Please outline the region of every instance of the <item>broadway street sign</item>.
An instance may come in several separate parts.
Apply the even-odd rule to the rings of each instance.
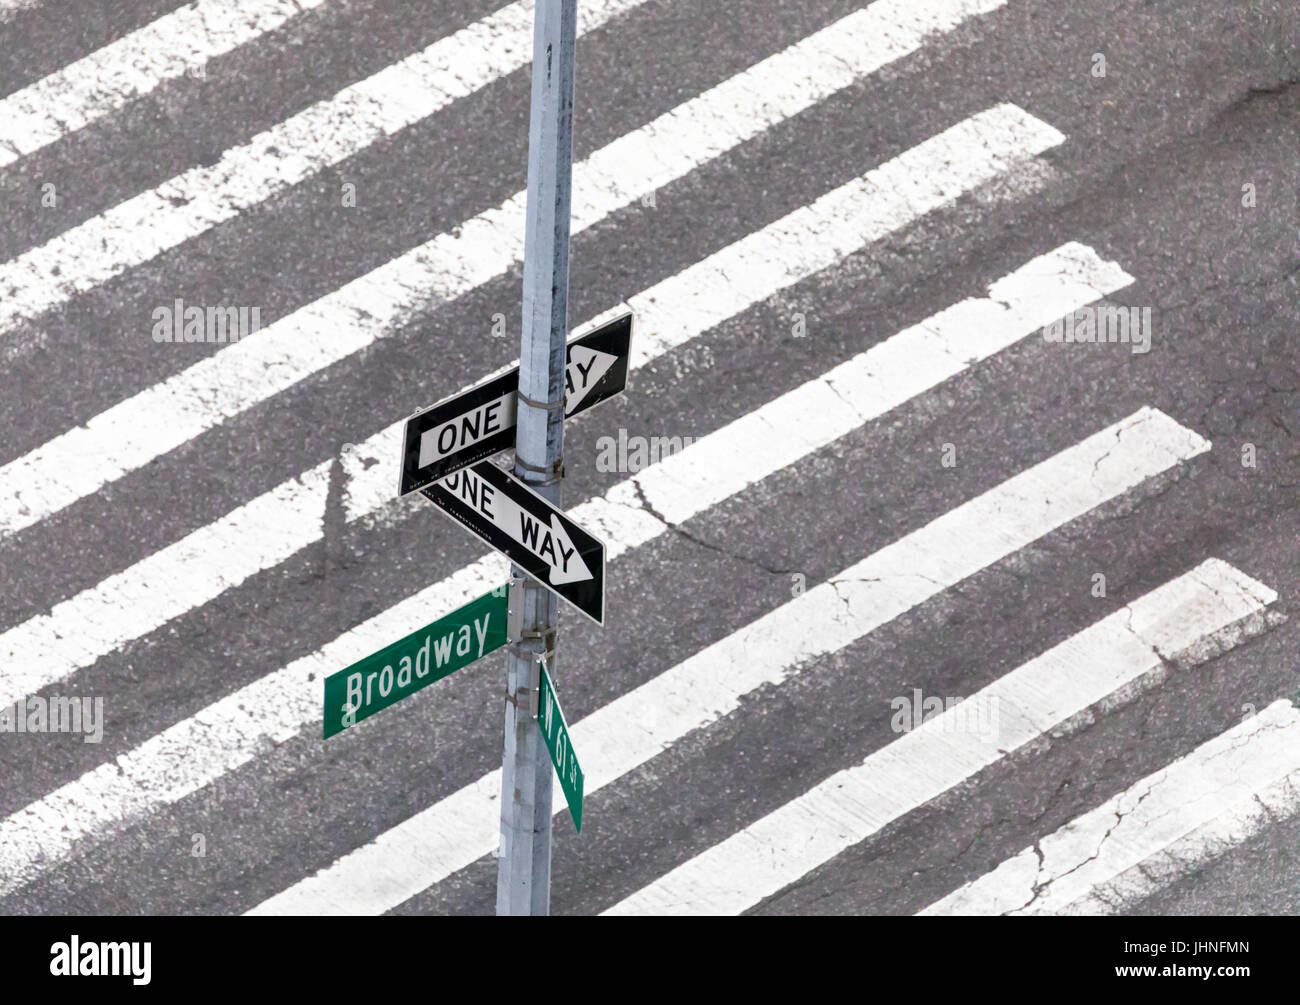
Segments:
[[[405,424],[399,495],[410,494],[515,444],[516,404],[519,371],[516,366],[504,374],[489,379],[412,416]],[[565,404],[566,416],[573,416],[625,390],[629,363],[632,317],[629,313],[569,343]]]
[[[484,461],[458,472],[423,491],[424,495],[444,512],[599,625],[604,621],[605,544],[593,537],[543,497],[491,463]]]
[[[507,641],[508,588],[503,586],[471,602],[457,611],[341,671],[326,678],[324,684],[324,737],[328,738],[503,646]]]
[[[568,726],[544,662],[540,668],[538,724],[558,777],[576,830],[580,833],[584,787],[584,775],[572,747]]]

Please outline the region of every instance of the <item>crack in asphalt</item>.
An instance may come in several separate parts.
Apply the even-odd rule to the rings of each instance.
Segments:
[[[758,559],[740,552],[733,551],[703,539],[670,520],[650,502],[639,479],[633,478],[631,481],[644,510],[671,532],[689,542],[717,554],[743,562],[772,575],[788,575],[800,570],[778,568],[767,564]]]

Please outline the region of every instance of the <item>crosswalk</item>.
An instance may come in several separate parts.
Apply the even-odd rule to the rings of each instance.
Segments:
[[[0,267],[0,283],[8,293],[0,320],[0,334],[69,298],[193,238],[371,144],[429,116],[528,63],[531,52],[531,4],[521,2],[467,28],[305,110],[226,153],[216,165],[196,168],[109,210]],[[645,0],[617,0],[588,7],[583,26],[587,30]],[[500,220],[500,234],[508,240],[515,218]],[[20,132],[12,143],[19,149],[33,142]],[[509,214],[517,199],[499,212]],[[494,218],[479,224],[491,228]],[[356,308],[371,306],[364,299]]]
[[[22,529],[323,369],[365,349],[408,313],[435,300],[453,301],[522,262],[526,190],[509,199],[240,342],[121,403],[0,469],[0,477],[17,489],[0,518],[0,534]],[[917,21],[908,34],[879,41],[883,18],[872,16],[876,4],[772,57],[623,137],[574,166],[574,235],[641,198],[915,49],[934,22]],[[258,190],[251,198],[224,198],[202,179],[194,187],[167,185],[137,209],[115,208],[102,226],[94,220],[0,267],[0,285],[11,293],[0,307],[0,333],[8,317],[31,316],[53,305],[52,298],[86,290],[131,264],[128,249],[165,250],[197,232],[187,224],[171,224],[170,217],[216,203],[227,216],[264,200],[271,192]],[[1013,161],[1039,153],[1063,139],[1053,129],[1008,107],[999,107],[883,168],[885,185],[917,182],[917,192],[899,191],[901,202],[923,211],[945,196],[944,179],[915,174],[914,165],[934,158],[951,163],[960,180],[973,187]],[[293,151],[299,145],[278,136],[268,144]],[[232,177],[245,185],[249,172],[232,168]],[[24,308],[24,297],[45,298]],[[267,158],[250,154],[250,161],[264,165]],[[437,110],[432,100],[422,113]]]
[[[28,670],[6,677],[0,703],[7,703],[43,687],[249,577],[288,558],[320,537],[332,461],[321,463],[204,528],[1,636],[0,651]],[[1003,169],[1014,170],[1015,161],[981,156],[975,145],[1004,136],[1016,159],[1037,152],[1017,142],[1031,133],[1030,144],[1051,145],[1058,137],[1014,108],[997,108],[985,117],[962,124],[916,150],[917,157],[902,156],[767,229],[717,261],[696,267],[702,273],[632,298],[628,305],[635,311],[644,301],[668,304],[690,319],[688,329],[678,325],[656,326],[654,313],[641,321],[633,365],[642,364],[724,319],[716,303],[702,313],[681,302],[684,287],[706,288],[718,270],[741,260],[754,281],[776,273],[800,275],[816,271],[817,258],[793,267],[775,246],[790,249],[807,247],[790,241],[793,232],[815,233],[834,256],[842,236],[845,254],[897,229],[924,211],[950,200],[953,187],[958,193]],[[349,509],[356,514],[362,497],[375,501],[390,497],[401,422],[384,430],[361,456],[381,458],[367,479],[370,491],[348,482]],[[76,430],[77,445],[45,455],[58,472],[89,468],[71,463],[75,456],[108,456],[86,442],[94,424]],[[920,185],[909,180],[929,156],[960,166],[955,180],[935,171]],[[774,287],[737,282],[730,301],[738,308],[773,293]],[[146,416],[156,416],[159,408],[147,402],[123,426],[153,434],[158,427],[142,425]],[[23,493],[51,498],[57,493],[40,484]],[[159,400],[174,401],[176,390],[162,385],[156,390]],[[124,442],[109,422],[103,441]],[[183,424],[179,417],[163,427],[169,437]],[[202,381],[195,381],[194,394],[211,400]],[[249,382],[235,380],[232,387],[248,388]],[[282,376],[283,368],[268,371]]]
[[[637,318],[630,397],[676,373],[673,422],[708,424],[687,448],[566,502],[575,520],[608,542],[612,573],[642,575],[679,536],[694,541],[762,517],[838,528],[846,516],[800,503],[799,480],[834,463],[846,479],[926,478],[892,441],[1000,367],[1028,385],[1043,381],[1040,330],[1061,318],[1141,289],[1135,265],[1074,234],[1040,238],[1001,273],[990,263],[980,290],[944,290],[939,308],[864,347],[865,319],[849,323],[858,341],[797,362],[771,349],[797,376],[737,411],[716,388],[739,376],[680,361],[791,296],[823,298],[831,315],[860,261],[957,207],[976,205],[975,230],[999,208],[1027,214],[1064,175],[1065,127],[1017,102],[991,98],[896,154],[863,153],[855,177],[828,179],[815,198],[696,259],[675,264],[579,326],[585,331],[630,308]],[[700,756],[701,743],[889,628],[913,638],[906,618],[1045,547],[1072,550],[1117,532],[1118,512],[1146,514],[1165,493],[1190,509],[1219,443],[1144,388],[1053,406],[1071,433],[1028,445],[931,517],[903,515],[894,534],[842,533],[805,591],[746,595],[745,617],[720,612],[700,646],[680,661],[652,660],[613,686],[560,644],[566,707],[586,710],[570,725],[597,809],[627,786]],[[582,909],[606,914],[735,914],[757,908],[924,807],[975,792],[995,767],[1031,777],[1053,741],[1131,704],[1192,670],[1259,644],[1287,623],[1278,590],[1194,537],[1159,584],[1062,637],[1022,624],[1037,654],[964,698],[996,712],[994,729],[973,729],[952,706],[880,746],[863,736],[851,764],[829,763],[785,797],[737,809],[692,847],[656,847],[654,878],[604,882]],[[0,818],[0,904],[21,902],[88,861],[110,861],[124,834],[222,810],[195,798],[230,784],[273,814],[280,787],[267,762],[286,750],[324,786],[361,751],[410,740],[388,714],[321,745],[321,679],[502,582],[508,566],[497,554],[466,563],[438,558],[421,580],[382,584],[369,613],[208,698],[169,700],[98,754],[70,758],[44,783],[15,786]],[[463,302],[522,262],[525,193],[518,192],[229,344],[79,423],[54,418],[55,434],[30,450],[0,449],[0,562],[40,567],[30,535],[130,477],[155,483],[159,509],[174,496],[180,452],[234,422],[267,419],[293,389],[328,372],[340,379],[405,338],[412,318],[435,308],[457,318]],[[273,488],[245,490],[238,471],[227,472],[236,507],[143,555],[125,535],[115,572],[0,627],[0,710],[46,693],[132,683],[114,670],[129,652],[135,678],[168,679],[156,642],[232,596],[273,608],[290,569],[338,531],[399,548],[450,530],[417,501],[393,498],[403,413],[424,402],[394,401],[382,428],[357,428],[347,448],[310,440]],[[493,87],[516,85],[531,56],[532,0],[517,0],[283,119],[275,126],[0,263],[0,341],[232,220],[254,220],[267,201]],[[1020,852],[936,899],[923,913],[1100,913],[1124,910],[1300,810],[1300,720],[1294,704],[1274,694],[1266,708],[1048,833],[1024,833]],[[1016,0],[874,0],[824,25],[646,122],[631,114],[623,133],[575,165],[574,237],[639,225],[624,210],[657,191],[724,162],[743,172],[747,148],[829,102],[854,100],[914,59],[997,36]],[[455,757],[435,784],[396,777],[421,807],[367,818],[361,842],[325,832],[347,806],[294,823],[321,833],[304,854],[270,824],[227,875],[236,914],[377,914],[399,909],[492,857],[498,837],[496,735]],[[100,129],[164,84],[248,45],[334,0],[197,0],[0,99],[0,173],[94,123]],[[617,34],[648,0],[595,0],[580,5],[580,38]],[[864,471],[851,447],[869,440],[896,470]],[[678,598],[646,594],[637,606],[670,620]],[[634,828],[607,836],[627,859],[640,857]],[[879,699],[880,719],[911,683],[889,681]],[[424,386],[430,401],[451,391],[431,372]],[[495,694],[493,668],[464,678]],[[198,635],[188,646],[252,646]],[[345,568],[340,590],[372,589]],[[602,412],[574,420],[579,431],[598,429]],[[148,884],[149,865],[116,864]],[[603,868],[568,857],[563,867]]]
[[[964,301],[770,403],[572,510],[574,519],[610,541],[609,560],[646,543],[769,474],[798,461],[918,393],[1031,332],[1043,322],[1128,284],[1130,278],[1082,246],[1065,246],[993,284],[987,298]],[[108,818],[126,822],[151,805],[175,801],[243,764],[268,742],[280,742],[319,724],[318,678],[418,629],[428,610],[453,609],[500,581],[508,570],[500,556],[489,555],[350,631],[321,649],[206,708],[109,765],[105,765],[0,824],[0,860],[7,875],[23,876],[32,862],[105,825]],[[735,460],[758,456],[765,468]]]
[[[702,727],[733,710],[742,696],[848,644],[887,621],[1067,521],[1208,447],[1200,438],[1156,413],[1135,415],[1114,428],[1102,430],[1067,453],[1054,457],[835,575],[825,583],[705,651],[648,685],[648,697],[635,692],[600,710],[615,722],[601,730],[584,718],[573,727],[575,748],[597,752],[586,781],[588,793],[597,790],[613,766],[634,767],[691,729]],[[460,855],[462,867],[491,848],[494,832],[489,805],[480,805],[474,813],[464,811],[460,828],[441,819],[422,835],[461,834],[469,820],[487,819],[478,836],[486,839]],[[1044,485],[1073,483],[1083,490],[1075,499],[1063,495],[1034,513],[1016,510],[1017,504],[1042,498]],[[1076,475],[1097,465],[1104,456],[1112,479],[1083,482]],[[482,794],[499,792],[499,779],[488,777],[466,791]],[[1107,453],[1117,441],[1132,453],[1114,464]],[[294,903],[292,891],[285,896],[296,910],[321,911],[324,905]],[[372,874],[366,867],[353,883],[371,888]]]

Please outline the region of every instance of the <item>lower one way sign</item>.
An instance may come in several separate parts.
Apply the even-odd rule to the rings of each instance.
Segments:
[[[484,460],[420,491],[446,514],[506,556],[527,573],[598,624],[604,624],[605,544],[581,528],[542,496],[491,463]]]
[[[544,662],[540,666],[539,702],[537,719],[544,741],[552,760],[576,830],[580,833],[584,787],[584,776],[572,747],[568,726]]]

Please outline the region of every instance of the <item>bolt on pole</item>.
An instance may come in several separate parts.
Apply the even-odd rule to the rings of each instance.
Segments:
[[[563,437],[572,163],[572,128],[577,0],[537,0],[535,13],[521,345],[517,418],[515,476],[559,506],[563,464]],[[553,768],[535,720],[540,658],[544,656],[553,675],[558,599],[515,566],[511,586],[511,642],[508,653],[497,915],[549,915]]]

